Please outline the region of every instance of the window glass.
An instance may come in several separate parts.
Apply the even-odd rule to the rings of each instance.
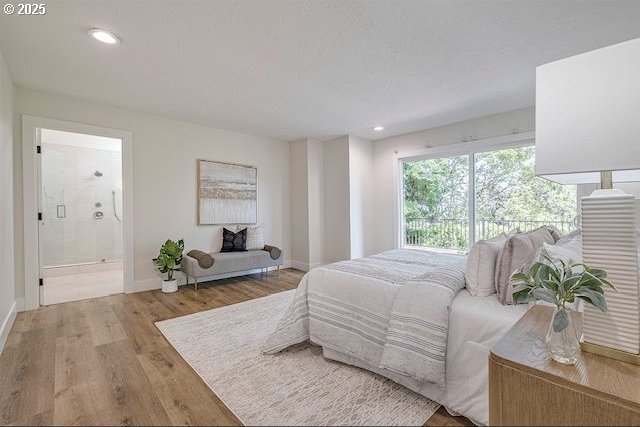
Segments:
[[[564,186],[539,177],[535,176],[535,147],[523,147],[511,149],[479,153],[475,154],[475,200],[476,240],[491,238],[501,233],[516,229],[528,231],[544,225],[555,225],[563,234],[572,230],[574,218],[576,214],[576,187],[569,185]]]
[[[468,250],[469,238],[468,203],[469,167],[468,155],[433,159],[403,163],[404,217],[405,245],[422,247],[450,249],[464,251]]]
[[[543,225],[555,225],[563,234],[573,230],[576,211],[576,186],[563,186],[535,176],[535,147],[521,147],[473,154],[472,162],[473,168],[469,170],[469,155],[463,155],[408,162],[403,162],[403,210],[402,214],[404,231],[403,242],[406,247],[437,248],[467,252],[472,235],[477,240],[491,238],[501,233],[513,230],[528,231]],[[471,224],[469,218],[469,186],[473,184],[475,222]]]

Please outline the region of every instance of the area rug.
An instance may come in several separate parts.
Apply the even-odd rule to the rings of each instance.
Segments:
[[[260,346],[274,329],[280,317],[293,299],[293,290],[245,302],[159,322],[157,326],[171,344],[200,376],[212,390],[245,425],[422,425],[439,408],[438,404],[391,381],[368,371],[325,359],[320,348],[309,344],[301,344],[274,355],[265,355],[260,352]]]

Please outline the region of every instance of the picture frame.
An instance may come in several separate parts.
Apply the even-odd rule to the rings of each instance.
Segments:
[[[257,224],[257,168],[253,166],[199,159],[197,159],[197,225]]]

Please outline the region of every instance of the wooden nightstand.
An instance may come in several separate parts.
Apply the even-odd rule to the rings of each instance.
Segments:
[[[569,366],[553,361],[548,355],[544,340],[552,314],[552,307],[533,306],[493,348],[489,357],[489,401],[490,425],[640,425],[640,367],[583,351],[576,365]],[[577,330],[581,332],[581,316],[576,314],[575,318]]]

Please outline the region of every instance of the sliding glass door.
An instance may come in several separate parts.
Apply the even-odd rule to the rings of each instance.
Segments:
[[[453,156],[403,163],[403,188],[405,245],[412,246],[438,248],[467,251],[469,242],[469,220],[468,216],[469,208],[469,155]]]
[[[489,239],[501,233],[513,230],[528,231],[544,225],[554,225],[564,233],[572,229],[577,207],[576,186],[563,186],[536,176],[534,171],[535,159],[535,148],[531,146],[503,150],[478,153],[474,154],[475,165],[475,240]]]
[[[465,252],[474,241],[491,238],[501,233],[513,230],[527,231],[545,224],[554,225],[564,233],[573,230],[577,203],[575,186],[562,186],[534,175],[535,147],[522,147],[413,161],[402,162],[402,191],[403,245],[409,247],[439,248]]]

